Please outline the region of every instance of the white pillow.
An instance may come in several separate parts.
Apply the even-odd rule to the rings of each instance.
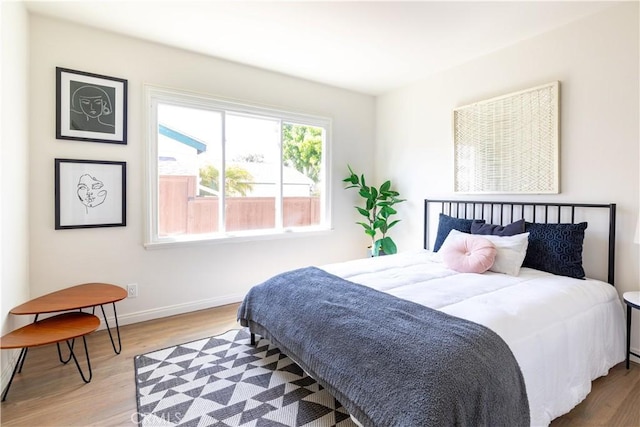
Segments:
[[[517,276],[524,260],[527,252],[529,232],[510,236],[481,235],[482,237],[492,242],[495,246],[497,251],[494,263],[489,270],[495,272],[502,273],[513,276]],[[443,247],[455,240],[463,238],[470,235],[454,229],[450,231],[449,235],[443,244]]]

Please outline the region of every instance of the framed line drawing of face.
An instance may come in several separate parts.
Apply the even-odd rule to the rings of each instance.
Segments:
[[[126,162],[93,160],[63,159],[55,158],[55,229],[89,228],[126,226]]]
[[[56,67],[56,138],[61,139],[120,144],[127,144],[127,80],[95,74],[58,67]]]

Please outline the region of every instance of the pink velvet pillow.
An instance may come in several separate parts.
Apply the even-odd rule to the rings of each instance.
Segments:
[[[465,235],[447,242],[440,251],[444,265],[448,268],[463,273],[483,273],[489,269],[494,263],[497,251],[493,243],[487,239],[476,235]]]

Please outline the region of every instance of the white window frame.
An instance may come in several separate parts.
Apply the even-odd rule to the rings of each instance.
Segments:
[[[149,249],[171,246],[177,246],[237,242],[279,238],[299,237],[327,233],[331,228],[331,184],[330,163],[331,119],[325,117],[315,116],[247,103],[242,103],[210,96],[145,84],[143,89],[146,124],[145,199],[145,236],[144,246]],[[159,236],[157,232],[158,228],[158,207],[159,197],[158,180],[157,103],[165,103],[214,111],[224,114],[229,111],[270,118],[285,122],[292,122],[296,124],[320,127],[325,128],[325,143],[323,147],[322,166],[321,216],[320,225],[300,227],[282,227],[282,184],[278,188],[280,206],[276,206],[276,221],[275,228],[267,230],[249,230],[203,234],[195,234],[179,236]],[[220,206],[224,206],[224,197],[222,193]],[[282,167],[280,173],[280,184],[282,180]]]

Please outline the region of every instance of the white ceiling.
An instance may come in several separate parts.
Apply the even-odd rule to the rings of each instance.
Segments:
[[[28,11],[180,48],[368,94],[377,95],[558,27],[611,6],[612,2],[546,1],[519,2],[515,1],[488,2],[374,1],[220,1],[84,0],[80,1],[26,1]]]

